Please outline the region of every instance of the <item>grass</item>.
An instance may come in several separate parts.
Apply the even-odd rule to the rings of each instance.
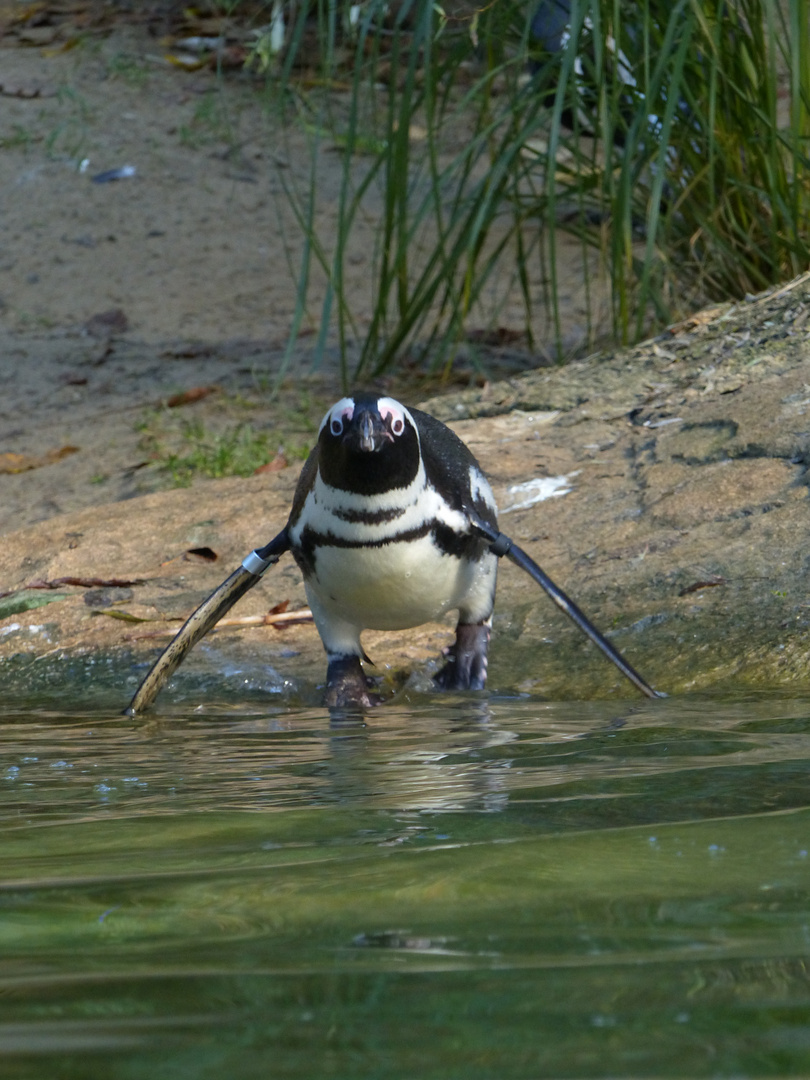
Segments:
[[[107,71],[111,77],[120,79],[134,88],[143,88],[148,84],[151,72],[149,67],[137,56],[121,51],[115,53],[106,60]]]
[[[82,94],[72,87],[60,86],[58,93],[58,99],[60,118],[55,126],[50,130],[45,139],[45,147],[48,155],[55,158],[64,157],[77,159],[83,157],[89,137],[89,132],[93,119],[88,103]]]
[[[0,136],[0,149],[20,149],[26,152],[36,140],[39,138],[27,128],[19,124],[12,125],[10,134],[4,136]]]
[[[449,370],[459,343],[472,325],[500,325],[503,310],[486,299],[494,292],[521,307],[520,329],[531,349],[538,345],[538,315],[546,312],[557,355],[564,356],[557,252],[564,232],[580,243],[591,319],[590,344],[598,332],[591,251],[609,282],[612,338],[627,343],[705,300],[743,296],[794,275],[809,264],[807,148],[810,129],[810,51],[807,0],[640,0],[583,0],[573,4],[567,45],[557,54],[544,54],[529,31],[534,4],[514,0],[444,9],[426,0],[406,0],[390,10],[381,0],[367,0],[353,25],[341,23],[334,3],[316,0],[284,10],[288,18],[284,50],[274,55],[260,38],[256,48],[268,68],[277,106],[311,138],[312,168],[304,186],[282,176],[303,238],[293,339],[307,317],[319,324],[318,351],[338,339],[344,385],[378,376],[415,354],[428,356],[433,371]],[[353,229],[361,216],[374,220],[377,236],[367,297],[358,302],[348,287]],[[320,189],[317,162],[327,139],[343,156],[336,229],[319,225]],[[316,268],[326,283],[319,312],[310,310]]]
[[[219,417],[212,422],[197,418],[183,418],[166,409],[149,409],[135,427],[141,434],[141,444],[151,463],[169,487],[190,487],[195,480],[203,478],[248,477],[280,453],[290,462],[303,460],[309,451],[311,442],[305,417],[287,414],[295,429],[282,434],[257,429],[249,422],[233,422]],[[228,408],[238,407],[238,402],[228,401]]]
[[[214,142],[223,142],[236,149],[237,137],[233,119],[230,115],[221,95],[215,91],[207,91],[201,98],[195,107],[190,123],[180,127],[180,139],[185,145],[196,148],[203,147]]]
[[[167,418],[161,409],[149,412],[138,426],[142,434],[141,444],[148,452],[151,460],[172,487],[188,487],[198,477],[215,478],[251,475],[274,456],[275,448],[270,449],[268,433],[255,430],[249,423],[238,423],[219,430],[206,426],[200,419],[184,419],[177,422],[174,417]]]
[[[221,433],[210,432],[200,421],[185,421],[182,430],[184,446],[180,451],[168,453],[162,467],[171,477],[173,487],[188,487],[196,477],[221,478],[229,476],[249,476],[269,461],[274,453],[268,448],[268,433],[257,432],[248,424],[240,424]]]

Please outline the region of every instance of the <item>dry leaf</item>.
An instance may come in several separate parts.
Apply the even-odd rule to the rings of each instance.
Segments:
[[[84,588],[105,587],[128,587],[147,583],[145,579],[108,579],[67,576],[49,580],[41,579],[34,579],[19,588],[0,592],[0,599],[28,590],[53,590],[67,586],[76,586]]]
[[[218,554],[209,547],[205,546],[192,549],[188,549],[180,558],[186,561],[194,561],[198,560],[210,562],[218,560]]]
[[[103,615],[123,621],[127,622],[136,623],[148,622],[152,620],[139,617],[132,614],[132,613],[113,608],[92,610],[91,615]]]
[[[33,459],[26,455],[9,452],[0,454],[0,473],[6,474],[22,472],[37,466],[30,464]]]
[[[210,346],[197,344],[189,344],[176,347],[170,347],[162,351],[161,356],[177,359],[196,359],[210,357],[214,351]]]
[[[678,596],[681,597],[705,589],[725,585],[727,580],[717,574],[710,578],[698,581],[693,583],[679,591]]]
[[[53,589],[68,585],[89,588],[128,587],[145,584],[147,579],[128,579],[66,576],[50,580],[36,579],[28,583],[24,588],[31,589]]]
[[[214,385],[208,386],[198,386],[174,395],[167,400],[167,407],[172,408],[197,402],[205,398],[211,394],[219,390],[219,386]]]
[[[8,452],[0,454],[0,474],[15,474],[20,473],[55,463],[70,455],[79,451],[78,447],[68,445],[48,451],[42,455],[30,455]]]
[[[57,92],[56,88],[50,84],[30,83],[15,83],[3,82],[0,86],[0,94],[4,96],[26,99],[42,98],[55,96]]]
[[[691,331],[703,326],[707,326],[729,310],[730,304],[722,304],[717,306],[706,308],[690,316],[684,320],[667,327],[667,332],[674,336],[683,332]]]
[[[280,450],[271,461],[254,469],[254,475],[273,472],[280,471],[288,467],[289,463],[284,453]]]

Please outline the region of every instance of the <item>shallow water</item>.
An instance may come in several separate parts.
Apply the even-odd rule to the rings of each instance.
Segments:
[[[794,1076],[810,1072],[810,700],[780,698],[563,703],[500,696],[413,696],[379,709],[363,723],[334,724],[324,710],[265,699],[165,702],[155,717],[133,720],[115,714],[123,696],[111,677],[90,707],[62,707],[55,698],[5,700],[0,716],[0,1077],[7,1078],[435,1077]]]

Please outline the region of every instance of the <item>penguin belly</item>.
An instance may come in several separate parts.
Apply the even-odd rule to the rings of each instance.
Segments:
[[[481,609],[481,618],[488,617],[491,606],[497,560],[492,555],[476,563],[443,553],[428,536],[415,540],[388,543],[371,547],[351,547],[322,545],[317,551],[314,574],[306,581],[307,591],[317,597],[317,608],[361,629],[394,630],[409,628],[438,619],[448,611],[459,607]]]

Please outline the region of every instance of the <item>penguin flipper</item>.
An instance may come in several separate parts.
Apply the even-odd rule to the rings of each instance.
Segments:
[[[477,515],[469,512],[470,525],[489,542],[490,551],[500,558],[506,556],[529,575],[547,594],[552,600],[631,682],[648,698],[666,697],[664,693],[654,690],[635,670],[616,648],[601,633],[574,602],[548,576],[530,556],[507,536]]]
[[[162,688],[193,646],[206,635],[237,601],[259,581],[262,574],[291,547],[286,527],[270,543],[250,553],[239,568],[224,581],[191,615],[156,661],[142,682],[125,711],[125,715],[134,716],[148,709],[153,703]]]

